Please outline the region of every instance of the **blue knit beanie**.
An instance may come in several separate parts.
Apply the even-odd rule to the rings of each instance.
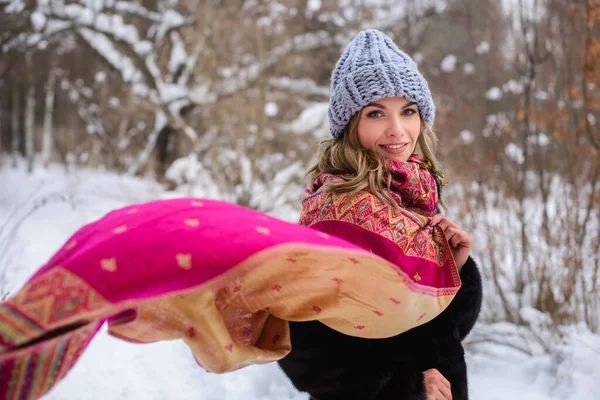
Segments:
[[[416,63],[406,54],[400,50],[390,38],[378,30],[370,29],[359,33],[348,45],[336,65],[331,78],[331,94],[328,112],[331,134],[337,139],[341,139],[343,131],[353,115],[370,103],[386,97],[405,97],[408,101],[416,103],[423,118],[431,127],[434,121],[435,107],[427,82],[419,72]]]

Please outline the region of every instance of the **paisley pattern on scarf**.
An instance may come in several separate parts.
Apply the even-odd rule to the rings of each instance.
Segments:
[[[413,155],[405,162],[388,159],[385,164],[392,177],[390,195],[400,204],[405,208],[414,208],[425,214],[436,213],[438,208],[439,196],[436,183],[430,171],[432,165],[427,161],[422,161],[418,155]]]
[[[394,263],[417,283],[429,287],[437,287],[443,291],[447,288],[452,288],[459,281],[451,251],[441,228],[428,227],[429,222],[438,210],[438,198],[437,187],[426,163],[422,162],[418,156],[411,156],[407,162],[387,160],[386,165],[392,174],[391,189],[389,193],[401,207],[396,209],[391,203],[383,201],[367,190],[356,193],[334,193],[326,190],[329,186],[344,182],[341,177],[328,174],[320,174],[307,190],[303,199],[300,224],[324,231],[346,239]],[[380,244],[382,237],[394,243],[394,246]],[[364,232],[358,232],[347,225],[360,228]],[[367,235],[368,231],[377,235]]]

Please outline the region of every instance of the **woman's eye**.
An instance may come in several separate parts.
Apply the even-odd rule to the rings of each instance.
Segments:
[[[417,113],[417,111],[411,108],[409,108],[403,111],[403,115],[413,115]]]
[[[383,115],[381,111],[375,110],[377,111],[372,111],[367,114],[368,117],[379,117]]]

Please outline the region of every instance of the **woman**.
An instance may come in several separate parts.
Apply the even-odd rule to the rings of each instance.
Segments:
[[[316,163],[309,171],[313,182],[304,201],[301,223],[312,226],[323,222],[309,216],[314,209],[322,209],[335,193],[359,193],[364,190],[373,193],[383,201],[407,209],[427,209],[426,192],[417,188],[424,182],[417,182],[414,175],[407,179],[407,170],[419,165],[424,180],[434,179],[436,189],[440,190],[442,177],[433,149],[436,138],[430,126],[433,122],[435,108],[426,81],[418,71],[415,63],[381,32],[369,30],[358,34],[345,50],[333,71],[329,118],[333,139],[322,142]],[[341,334],[318,321],[290,323],[292,352],[278,363],[299,390],[310,393],[313,400],[354,399],[393,399],[462,400],[468,398],[467,377],[462,341],[476,321],[481,305],[481,281],[476,265],[469,255],[473,241],[461,228],[438,213],[431,219],[430,226],[441,225],[461,274],[462,287],[447,309],[431,321],[399,335],[384,339],[365,339]],[[370,249],[368,243],[361,243],[361,237],[339,229],[333,233],[387,258],[391,255],[385,250]],[[418,148],[421,158],[413,153]]]

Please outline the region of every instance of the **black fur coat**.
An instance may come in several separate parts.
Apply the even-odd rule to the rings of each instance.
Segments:
[[[290,322],[292,352],[278,363],[298,390],[310,393],[313,400],[426,400],[422,372],[435,367],[451,383],[453,400],[468,400],[467,374],[462,341],[472,328],[479,314],[482,299],[481,278],[475,262],[469,257],[460,274],[463,285],[450,305],[438,317],[427,323],[397,336],[385,339],[365,339],[344,335],[318,322]]]

